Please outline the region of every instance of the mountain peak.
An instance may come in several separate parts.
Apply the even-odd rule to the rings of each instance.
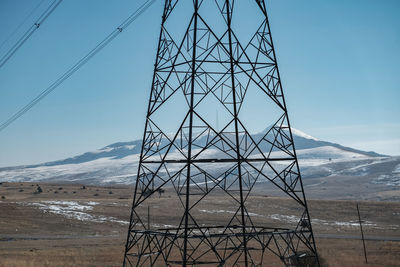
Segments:
[[[295,128],[291,127],[291,131],[294,136],[300,137],[311,140],[316,141],[321,141],[321,140],[314,137],[302,131]],[[283,131],[288,131],[289,126],[287,125],[282,125],[282,128],[285,130]],[[270,126],[260,133],[265,133],[269,131],[272,126]]]
[[[292,127],[291,128],[292,134],[295,135],[308,139],[310,139],[316,141],[322,141],[318,139],[299,130]]]

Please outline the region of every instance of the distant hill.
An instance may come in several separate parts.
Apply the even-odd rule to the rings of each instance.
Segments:
[[[136,141],[114,143],[95,151],[89,152],[69,158],[35,165],[7,167],[0,168],[0,181],[22,181],[26,182],[33,181],[80,183],[103,185],[112,184],[133,184],[135,180],[142,143],[141,139]],[[373,186],[382,185],[395,187],[400,186],[400,158],[383,155],[373,152],[362,151],[330,142],[317,139],[299,130],[292,128],[292,132],[297,154],[305,185],[307,186],[309,180],[317,178],[346,176],[355,177],[371,177],[367,182]],[[252,135],[253,139],[260,139],[265,132]],[[265,152],[271,147],[260,147]]]

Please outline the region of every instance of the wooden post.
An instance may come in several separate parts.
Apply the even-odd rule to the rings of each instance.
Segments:
[[[364,236],[363,232],[362,223],[359,210],[359,207],[358,202],[356,205],[358,214],[359,222],[360,226],[361,234],[363,245],[365,260],[366,265],[368,263],[367,260],[367,256],[365,244]]]
[[[148,213],[147,211],[148,215],[147,213],[148,217],[147,215],[148,219],[148,230],[150,230],[150,206],[148,206]]]

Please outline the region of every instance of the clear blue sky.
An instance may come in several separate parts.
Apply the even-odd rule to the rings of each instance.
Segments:
[[[346,0],[325,1],[299,0],[286,1],[270,0],[267,4],[280,71],[292,126],[318,138],[339,143],[356,148],[400,156],[400,1]],[[131,140],[141,138],[143,130],[162,11],[163,1],[158,0],[149,10],[86,65],[29,112],[0,133],[0,166],[36,163],[64,158],[99,148],[114,142]],[[109,33],[144,1],[64,0],[51,16],[0,71],[0,121],[2,122],[54,81]],[[2,43],[40,0],[0,0],[0,43]],[[42,6],[21,29],[20,34],[30,26],[50,0],[44,0]],[[16,39],[12,38],[0,50],[1,56]]]

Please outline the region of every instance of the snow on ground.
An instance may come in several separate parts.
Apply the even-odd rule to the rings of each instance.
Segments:
[[[298,223],[300,221],[300,217],[298,217],[294,215],[286,215],[276,214],[273,214],[266,216],[274,220],[283,221],[291,223]]]
[[[198,210],[205,213],[223,213],[236,214],[236,212],[235,211],[223,210],[210,210],[200,209],[202,210]]]
[[[363,164],[360,164],[354,167],[348,168],[340,172],[354,173],[358,173],[360,175],[364,175],[368,173],[368,169],[372,168],[375,165],[383,163],[381,162],[383,161],[388,162],[396,160],[395,158],[379,157],[370,158],[371,160],[373,160]],[[368,159],[368,157],[365,158]]]
[[[161,224],[162,225],[158,224],[151,224],[151,226],[154,230],[155,227],[155,229],[166,228],[164,229],[173,228],[178,228],[178,226],[177,225]]]
[[[222,210],[208,210],[200,209],[202,210],[198,210],[205,213],[225,213],[234,214],[238,213],[236,211]],[[253,216],[263,216],[255,213],[250,213],[249,211],[248,215]]]
[[[302,167],[308,167],[317,166],[329,163],[336,163],[348,161],[355,161],[368,159],[372,159],[371,157],[361,154],[344,150],[331,146],[323,146],[319,147],[306,149],[295,150],[298,158],[299,164]],[[287,154],[281,151],[273,151],[270,156],[272,158],[278,158],[287,157]],[[263,156],[260,154],[255,154],[250,157],[253,158],[259,158]],[[267,153],[264,154],[267,156]]]
[[[394,168],[393,173],[400,173],[400,164],[399,164]]]
[[[393,173],[393,175],[388,175],[384,174],[380,175],[371,182],[374,184],[383,184],[387,186],[400,186],[400,173]]]
[[[139,155],[135,154],[136,155],[127,156],[123,158],[116,159],[110,158],[102,158],[91,161],[78,164],[64,164],[53,166],[41,166],[33,168],[22,168],[0,171],[0,181],[12,181],[17,182],[46,180],[51,178],[64,177],[64,180],[72,182],[77,181],[82,181],[82,176],[93,172],[92,179],[98,179],[98,183],[102,183],[103,178],[106,182],[109,177],[118,174],[118,176],[125,175],[129,176],[136,173],[138,163]],[[121,179],[121,183],[132,183],[131,179]],[[114,182],[119,182],[117,178]]]
[[[64,216],[69,219],[73,219],[83,221],[89,221],[101,223],[107,222],[123,224],[128,224],[129,222],[116,219],[117,218],[112,217],[93,215],[86,212],[88,211],[92,211],[94,206],[98,205],[100,203],[91,201],[87,202],[67,201],[41,201],[39,202],[30,202],[28,203],[22,202],[23,205],[27,205],[37,207],[42,211],[46,213],[51,213]]]
[[[254,213],[248,213],[249,216],[257,216],[271,218],[269,219],[280,221],[297,224],[300,220],[301,218],[297,216],[293,215],[271,214],[266,216]],[[359,222],[357,221],[351,221],[347,222],[339,221],[330,221],[319,219],[312,219],[312,224],[329,225],[334,226],[355,227],[359,227]],[[235,211],[223,210],[208,210],[202,209],[198,211],[200,211],[205,213],[216,214],[221,213],[236,214],[236,212]],[[378,225],[377,224],[370,221],[364,221],[363,226],[371,227],[375,227]]]
[[[312,224],[314,224],[329,225],[351,227],[359,227],[359,222],[357,221],[351,221],[347,222],[339,221],[330,221],[319,219],[314,219],[316,218],[312,219],[311,218]],[[287,215],[273,214],[268,216],[272,219],[281,221],[285,221],[291,223],[297,223],[300,221],[300,217],[299,217],[292,215]],[[371,227],[376,226],[378,225],[374,223],[369,221],[364,221],[362,226],[369,226]]]
[[[105,157],[90,161],[77,164],[63,164],[52,166],[24,167],[0,170],[0,181],[28,182],[49,181],[63,181],[85,183],[86,180],[88,183],[105,184],[130,184],[134,183],[137,172],[139,160],[139,154],[135,154],[120,158],[110,157]],[[348,161],[355,162],[359,160],[372,159],[377,163],[381,163],[381,158],[373,158],[360,154],[343,150],[332,146],[325,146],[314,148],[297,150],[297,155],[299,160],[299,164],[302,168],[319,166],[330,163],[336,163]],[[217,158],[227,157],[223,153],[216,149],[209,149],[201,152],[198,158]],[[184,157],[179,151],[175,150],[168,154],[167,159],[174,160],[181,159]],[[169,172],[174,172],[183,167],[183,164],[168,164]],[[270,156],[274,158],[287,157],[283,152],[273,151]],[[149,160],[160,160],[160,156],[153,156],[146,159]],[[363,166],[354,167],[354,172],[359,172]],[[262,154],[255,154],[250,157],[262,158]],[[192,149],[193,154],[200,152],[200,149]],[[400,165],[395,168],[400,174]],[[162,175],[165,169],[161,167],[160,174]],[[222,164],[219,164],[219,168],[226,167]],[[369,163],[364,165],[367,167]]]
[[[123,149],[132,150],[137,146],[135,145],[130,145],[122,144],[124,145],[116,146],[107,146],[103,148],[93,151],[92,151],[88,153],[97,154],[106,152],[110,152],[117,149]]]
[[[334,160],[349,160],[366,159],[371,157],[365,155],[354,152],[347,151],[336,147],[330,146],[322,146],[320,147],[305,149],[297,150],[296,152],[297,156],[301,159],[308,159],[306,160],[313,159],[328,160],[329,162],[329,159]]]
[[[115,148],[110,147],[107,147],[93,151],[89,152],[95,154],[99,154],[105,152],[110,152]]]
[[[293,135],[296,135],[304,138],[313,140],[317,141],[321,141],[320,140],[299,130],[292,127],[291,126],[291,131]]]

